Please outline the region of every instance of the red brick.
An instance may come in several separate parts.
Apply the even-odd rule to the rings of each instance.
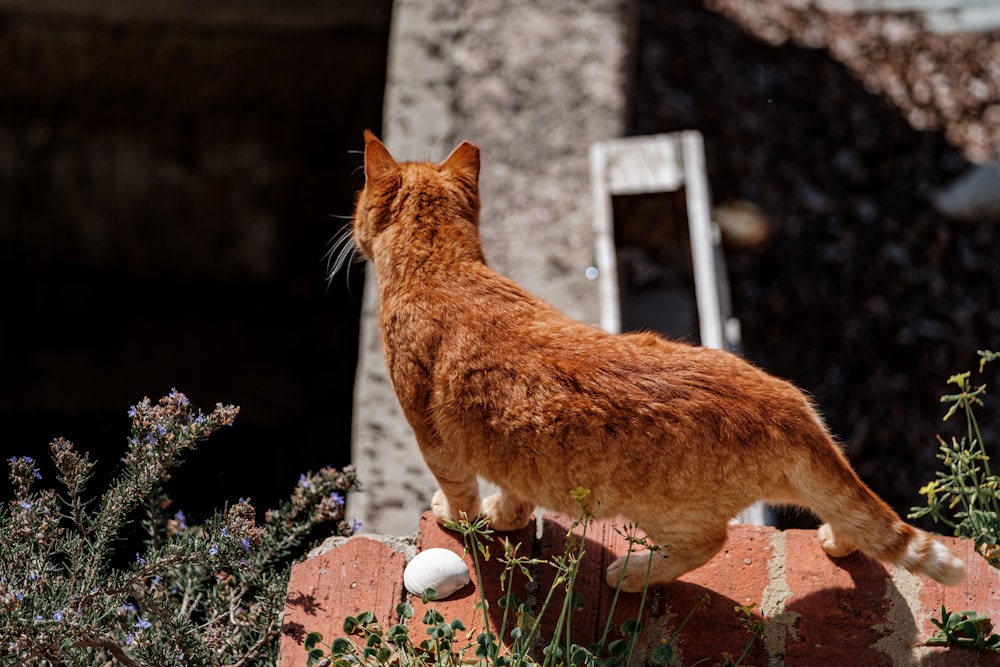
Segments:
[[[762,642],[755,643],[742,664],[826,665],[846,663],[854,667],[911,663],[925,666],[1000,665],[1000,656],[956,648],[929,648],[922,644],[937,631],[929,619],[939,614],[942,603],[951,611],[975,610],[1000,620],[1000,574],[977,555],[968,540],[944,540],[969,563],[970,577],[961,587],[949,587],[884,566],[860,555],[831,560],[820,548],[814,531],[791,530],[780,533],[772,528],[733,525],[727,545],[712,561],[676,582],[650,592],[643,620],[644,629],[634,662],[638,663],[670,637],[702,596],[711,598],[676,638],[675,646],[684,665],[707,659],[709,665],[722,660],[723,653],[739,656],[748,638],[733,607],[768,601],[769,621],[768,655]],[[394,622],[394,607],[402,597],[403,556],[382,543],[362,537],[292,568],[279,663],[284,667],[305,665],[302,639],[307,631],[318,630],[329,640],[342,635],[342,618],[371,609],[385,625]],[[587,645],[601,634],[615,592],[603,582],[606,565],[627,551],[627,541],[608,523],[591,524],[576,584],[587,603],[571,620],[574,642]],[[532,527],[509,536],[522,544],[521,554],[550,559],[563,554],[572,522],[564,517],[546,516],[541,538],[535,543]],[[447,600],[431,603],[448,621],[460,617],[469,631],[463,641],[472,642],[481,629],[480,586],[473,572],[473,583]],[[502,543],[498,537],[490,545],[490,559],[481,562],[491,627],[497,632],[504,610],[499,607]],[[464,553],[461,537],[438,526],[427,514],[420,523],[419,548],[441,547]],[[612,627],[637,614],[639,595],[621,594]],[[422,618],[426,607],[409,596],[417,614],[411,624],[413,642],[418,643],[426,636]],[[551,567],[539,565],[537,594],[544,599],[554,575]],[[551,636],[562,598],[559,591],[544,619],[545,637]],[[510,589],[524,601],[529,595],[520,573]],[[472,554],[464,554],[467,563],[473,568]],[[571,528],[579,539],[580,527]]]
[[[787,554],[786,579],[791,595],[785,602],[786,609],[799,616],[785,642],[785,665],[815,665],[819,659],[826,664],[850,664],[854,667],[893,665],[889,655],[872,647],[890,632],[885,623],[889,617],[891,603],[887,593],[890,574],[884,565],[857,553],[842,559],[832,559],[822,551],[814,530],[787,530],[785,534]]]
[[[305,635],[313,631],[321,632],[327,642],[343,635],[344,617],[371,610],[383,624],[395,623],[395,607],[403,598],[402,575],[406,557],[382,542],[363,536],[358,536],[327,552],[292,566],[283,620],[279,661],[282,667],[305,666],[307,656],[303,646]]]
[[[409,600],[415,612],[410,622],[410,638],[416,645],[427,638],[424,616],[429,608],[436,609],[448,623],[457,618],[461,619],[467,630],[458,636],[457,648],[473,642],[484,629],[484,615],[477,606],[483,596],[489,603],[489,619],[491,632],[497,633],[503,619],[503,609],[496,603],[504,594],[500,587],[500,578],[505,566],[499,560],[504,554],[504,538],[509,539],[512,545],[522,544],[520,554],[530,556],[534,539],[535,521],[523,530],[507,533],[496,532],[488,546],[489,560],[479,553],[480,565],[484,580],[482,592],[477,576],[473,554],[466,551],[462,536],[439,525],[428,511],[421,518],[419,525],[418,548],[419,552],[430,548],[445,548],[461,555],[470,569],[471,583],[445,600],[432,601],[425,605],[418,596],[410,595]],[[519,596],[524,599],[523,590]]]
[[[734,524],[729,530],[729,538],[722,551],[708,563],[663,588],[661,595],[670,615],[664,627],[666,637],[671,636],[704,596],[708,596],[708,603],[694,614],[691,620],[679,634],[676,646],[686,665],[706,658],[712,664],[721,661],[723,652],[738,658],[749,642],[750,636],[735,608],[755,604],[757,608],[751,613],[755,620],[762,620],[761,608],[765,590],[770,582],[768,567],[774,551],[772,540],[777,533],[776,529]],[[759,639],[752,644],[743,664],[763,665],[769,663],[763,642]]]

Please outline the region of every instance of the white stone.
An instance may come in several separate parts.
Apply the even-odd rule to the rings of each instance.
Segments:
[[[459,555],[447,549],[439,548],[431,548],[421,552],[410,561],[404,570],[404,586],[412,594],[420,596],[428,588],[433,588],[437,593],[435,599],[444,599],[466,586],[471,580],[469,568]]]

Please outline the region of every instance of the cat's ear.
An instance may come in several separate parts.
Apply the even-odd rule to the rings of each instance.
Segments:
[[[458,173],[463,173],[472,178],[473,181],[478,181],[480,166],[480,152],[478,147],[470,142],[465,141],[456,148],[441,165],[442,169]]]
[[[364,130],[365,141],[364,164],[366,183],[393,177],[399,173],[399,166],[381,141],[369,130]]]

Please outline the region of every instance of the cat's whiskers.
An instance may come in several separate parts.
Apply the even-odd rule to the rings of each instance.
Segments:
[[[324,256],[327,263],[327,284],[331,284],[335,275],[348,264],[360,261],[354,241],[352,226],[349,222],[331,239],[328,250]],[[347,272],[347,279],[349,288],[350,272]],[[342,218],[353,219],[348,216],[333,216]]]

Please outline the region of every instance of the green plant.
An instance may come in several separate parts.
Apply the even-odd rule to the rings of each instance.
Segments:
[[[959,392],[942,396],[941,401],[950,405],[944,417],[946,421],[960,411],[966,416],[966,433],[960,439],[953,436],[949,442],[938,435],[940,450],[939,457],[947,470],[936,472],[936,478],[918,491],[927,498],[927,506],[911,508],[910,519],[927,516],[952,528],[956,536],[973,539],[979,552],[995,567],[1000,564],[1000,478],[991,471],[990,462],[974,408],[983,405],[982,397],[986,391],[986,384],[975,386],[971,383],[971,371],[949,377],[948,383],[956,385]],[[982,373],[986,364],[1000,357],[1000,353],[989,351],[977,351],[980,357],[979,372]]]
[[[8,665],[78,665],[119,664],[131,666],[274,664],[276,652],[291,557],[318,524],[334,520],[342,533],[351,531],[344,519],[345,495],[356,488],[353,470],[338,471],[328,468],[301,477],[289,500],[266,513],[264,524],[258,525],[253,507],[242,499],[198,525],[191,525],[182,511],[172,511],[163,486],[184,452],[236,418],[238,407],[220,405],[207,414],[194,407],[183,394],[175,390],[155,404],[146,399],[129,409],[132,425],[126,453],[116,478],[98,498],[84,496],[95,465],[63,438],[51,443],[51,452],[60,489],[39,488],[41,473],[29,456],[8,459],[14,498],[0,507],[0,663]],[[146,535],[134,559],[119,565],[114,552],[124,544],[125,529],[138,519]]]
[[[942,604],[940,621],[936,619],[930,619],[939,629],[939,633],[927,641],[929,645],[952,646],[971,648],[977,650],[991,650],[1000,654],[1000,635],[992,633],[992,623],[988,617],[973,611],[949,612]]]
[[[371,611],[345,618],[343,628],[345,635],[360,635],[364,647],[360,648],[347,638],[342,637],[335,639],[330,645],[324,644],[322,634],[313,631],[305,637],[305,647],[308,653],[307,666],[342,667],[353,665],[451,665],[466,664],[465,655],[470,647],[455,651],[453,646],[456,633],[466,630],[460,619],[446,623],[442,615],[430,608],[423,618],[428,638],[415,645],[409,636],[408,622],[414,615],[413,607],[405,601],[396,606],[395,611],[400,621],[386,630]],[[428,588],[424,595],[425,602],[434,597],[436,592]]]

